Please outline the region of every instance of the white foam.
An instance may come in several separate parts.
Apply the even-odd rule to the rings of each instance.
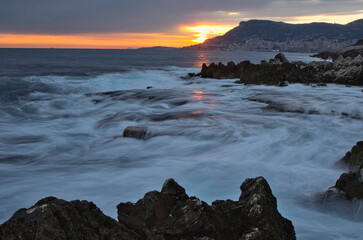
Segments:
[[[279,209],[283,215],[293,221],[299,239],[361,239],[361,223],[329,213],[323,213],[306,205],[306,200],[332,186],[344,170],[335,168],[334,164],[361,139],[363,128],[362,120],[353,116],[363,116],[362,104],[363,98],[362,88],[333,85],[317,88],[297,84],[282,88],[275,87],[234,85],[232,80],[197,79],[190,81],[180,80],[180,76],[185,75],[191,69],[171,68],[166,71],[136,71],[119,74],[111,74],[88,78],[57,77],[29,78],[25,81],[41,81],[59,90],[53,93],[35,92],[17,106],[21,116],[9,114],[1,118],[0,165],[0,186],[2,190],[1,200],[0,221],[6,221],[16,209],[31,205],[43,197],[53,195],[67,200],[84,199],[95,202],[106,214],[116,218],[115,206],[122,201],[135,201],[143,196],[145,192],[160,188],[165,179],[173,177],[186,189],[188,194],[209,202],[219,199],[238,199],[240,185],[246,178],[261,176],[267,178],[278,201]],[[144,125],[150,128],[155,137],[145,141],[121,137],[124,128],[131,125]],[[306,113],[282,112],[266,108],[267,104],[247,100],[262,95],[274,101],[306,109]],[[98,96],[86,97],[85,93],[134,89],[140,98],[119,100]],[[146,91],[151,91],[168,88],[167,98],[157,101],[143,97]],[[175,99],[188,99],[184,105],[172,105]],[[152,116],[164,117],[169,116],[166,121],[152,121]],[[91,102],[95,98],[104,100],[97,104]],[[307,114],[313,109],[320,114]],[[25,136],[32,136],[28,142],[24,141]],[[220,87],[227,84],[233,87]]]

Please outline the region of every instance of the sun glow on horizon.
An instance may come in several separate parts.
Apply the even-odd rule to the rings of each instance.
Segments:
[[[198,43],[202,43],[208,38],[223,34],[235,27],[234,25],[199,25],[195,26],[186,26],[182,28],[185,31],[191,32],[192,33],[196,33],[192,36],[198,37],[196,39],[192,40],[193,42]]]
[[[0,33],[0,47],[11,48],[91,48],[114,49],[136,48],[145,47],[161,46],[172,47],[181,47],[190,45],[193,43],[191,37],[182,35],[173,35],[161,33],[115,33],[101,34],[79,35],[51,35],[29,34],[22,34]]]

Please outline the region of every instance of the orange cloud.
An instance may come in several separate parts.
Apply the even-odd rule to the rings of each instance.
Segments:
[[[102,34],[80,35],[38,35],[16,34],[0,34],[0,47],[7,48],[52,48],[50,47],[59,48],[101,48],[110,49],[133,48],[159,46],[179,47],[191,45],[192,41],[191,36],[173,35],[169,35],[161,33],[124,33],[120,34]]]

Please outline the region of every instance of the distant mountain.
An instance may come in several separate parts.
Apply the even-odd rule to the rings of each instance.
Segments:
[[[287,51],[310,52],[319,52],[325,50],[341,47],[354,43],[359,39],[363,39],[363,18],[345,25],[324,23],[296,24],[289,24],[282,22],[277,22],[265,20],[253,20],[240,22],[239,26],[229,31],[225,35],[206,40],[204,43],[187,47],[187,49],[211,49],[234,50],[238,49],[247,50],[274,50]]]
[[[178,49],[180,48],[170,47],[159,46],[155,46],[153,47],[143,47],[135,49],[137,50],[157,50],[161,51],[174,50]]]

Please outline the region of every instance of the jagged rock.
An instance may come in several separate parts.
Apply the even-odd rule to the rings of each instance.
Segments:
[[[268,62],[261,62],[261,64],[253,64],[248,61],[241,62],[237,65],[230,61],[226,66],[221,63],[217,64],[212,63],[208,66],[203,64],[201,72],[199,73],[202,78],[215,78],[219,79],[226,78],[240,78],[236,83],[274,85],[281,86],[285,86],[286,83],[302,83],[306,84],[315,83],[333,83],[351,85],[363,85],[363,69],[362,71],[363,60],[362,56],[358,55],[353,58],[341,56],[332,62],[322,61],[316,61],[308,64],[301,62],[288,62],[285,56],[281,53]]]
[[[270,62],[261,62],[261,64],[253,64],[247,60],[236,65],[232,61],[225,66],[220,63],[217,65],[213,63],[208,66],[204,63],[200,74],[202,78],[239,78],[240,80],[235,83],[254,84],[262,84],[269,85],[286,86],[286,82],[297,82],[301,83],[320,82],[315,75],[319,73],[320,69],[325,67],[323,66],[310,66],[304,63],[299,62],[293,63],[289,63],[284,55],[281,53],[276,55],[275,59],[270,60]]]
[[[349,166],[353,167],[354,166],[359,166],[363,165],[363,141],[359,141],[361,142],[357,142],[355,146],[348,152],[346,154],[343,158],[342,160]]]
[[[124,129],[123,136],[126,137],[140,139],[145,139],[147,135],[148,131],[148,129],[147,127],[139,126],[130,126]]]
[[[33,206],[27,209],[23,208],[19,210],[6,222],[0,225],[0,239],[7,240],[45,240],[50,239],[54,240],[75,239],[91,240],[108,239],[110,240],[123,239],[127,240],[140,239],[135,233],[129,230],[113,219],[104,215],[98,207],[91,202],[77,200],[69,202],[52,197],[48,197],[39,201]]]
[[[226,66],[221,63],[218,64],[212,63],[208,66],[205,64],[202,65],[202,70],[201,68],[200,76],[203,78],[218,78],[216,79],[228,78],[232,79],[235,78],[239,78],[240,70],[247,61],[236,65],[232,62],[229,62]]]
[[[168,179],[163,186],[161,192],[153,191],[148,193],[136,203],[121,203],[117,206],[119,222],[127,227],[134,230],[145,239],[171,240],[192,239],[213,239],[217,240],[260,239],[287,239],[291,240],[296,239],[293,225],[290,221],[282,217],[278,211],[276,201],[266,180],[262,177],[252,179],[248,179],[242,184],[241,189],[242,193],[238,201],[234,201],[230,200],[213,202],[211,206],[195,197],[190,197],[185,193],[185,189],[180,186],[172,179]]]
[[[144,197],[135,204],[129,203],[122,203],[117,206],[119,223],[110,217],[105,216],[97,206],[91,202],[75,200],[70,202],[52,197],[44,198],[28,209],[20,209],[6,222],[0,225],[0,239],[9,240],[25,239],[30,240],[45,240],[50,239],[58,240],[71,239],[94,240],[104,239],[111,240],[139,240],[143,239],[158,240],[189,239],[208,240],[237,240],[241,239],[258,240],[266,239],[291,240],[296,239],[294,228],[291,222],[281,216],[277,209],[277,203],[266,180],[262,177],[247,179],[241,186],[242,193],[238,201],[227,200],[213,202],[211,206],[195,197],[190,197],[186,194],[185,189],[177,184],[173,179],[169,179],[164,183],[161,192],[155,191],[147,193]]]

